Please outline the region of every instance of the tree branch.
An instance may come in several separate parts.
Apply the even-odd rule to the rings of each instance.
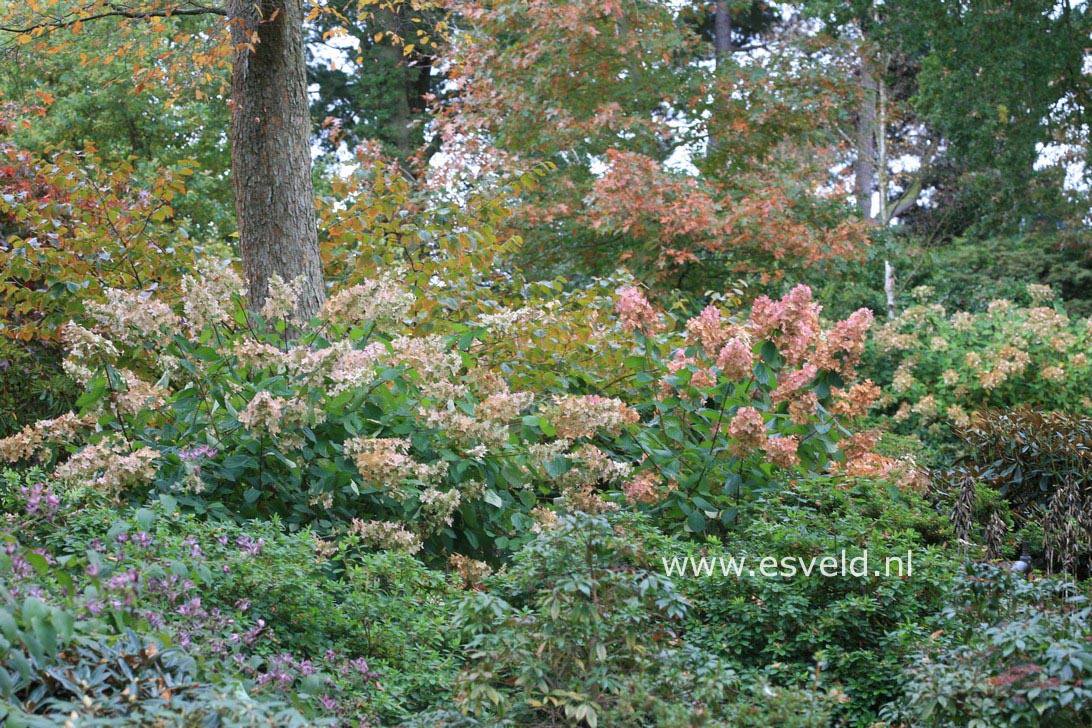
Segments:
[[[78,23],[84,23],[111,17],[117,17],[133,19],[144,19],[156,17],[167,17],[213,15],[227,17],[228,11],[222,8],[198,5],[190,7],[179,7],[156,10],[147,10],[127,9],[114,3],[109,3],[112,10],[85,16],[56,18],[52,20],[21,28],[6,26],[0,26],[0,31],[9,33],[24,34],[40,29],[57,30],[69,28]]]

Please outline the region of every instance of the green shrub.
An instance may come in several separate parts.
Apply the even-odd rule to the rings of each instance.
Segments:
[[[687,639],[726,660],[751,679],[764,679],[775,685],[804,688],[813,684],[815,669],[821,668],[822,685],[841,691],[846,699],[835,712],[855,725],[875,721],[878,708],[893,697],[898,688],[896,676],[907,655],[896,634],[908,625],[921,625],[939,608],[943,586],[956,570],[956,561],[942,546],[952,536],[948,519],[917,494],[899,491],[884,483],[817,478],[800,481],[784,493],[768,495],[742,511],[739,531],[722,539],[665,554],[665,564],[681,565],[689,557],[745,560],[739,574],[716,561],[707,575],[696,576],[692,567],[676,580],[692,605],[683,629]],[[803,574],[810,560],[832,556],[840,562],[844,551],[847,565],[868,550],[868,567],[864,576]],[[796,566],[795,575],[763,576],[758,567],[764,557]],[[902,561],[891,562],[890,575],[884,573],[888,556]]]
[[[211,695],[248,694],[253,701],[276,699],[314,719],[373,715],[385,723],[397,723],[432,705],[452,704],[451,687],[455,673],[456,635],[449,629],[457,591],[454,581],[403,553],[366,553],[351,538],[340,547],[316,539],[311,532],[286,533],[276,520],[240,526],[231,522],[202,521],[180,511],[168,495],[148,507],[122,511],[80,500],[97,492],[82,488],[71,494],[44,486],[37,492],[10,476],[4,491],[6,555],[0,555],[0,581],[16,595],[10,603],[17,606],[26,594],[36,594],[48,605],[73,616],[78,633],[108,648],[127,630],[163,648],[181,648],[194,668],[194,686],[208,685]]]
[[[884,711],[886,719],[922,726],[1086,726],[1092,723],[1092,611],[1085,596],[1075,585],[1049,579],[1030,581],[1003,568],[972,563],[946,593],[947,607],[940,616],[937,629],[927,647],[906,661],[901,672],[901,692]]]
[[[54,343],[14,341],[0,333],[0,438],[14,434],[26,423],[57,416],[71,409],[79,393],[75,382],[65,375],[61,368],[63,353]]]
[[[576,514],[563,516],[523,549],[509,569],[486,581],[490,591],[469,595],[460,608],[457,622],[466,635],[467,662],[459,680],[459,701],[467,710],[524,725],[576,724],[687,726],[708,724],[769,725],[776,716],[793,719],[777,725],[825,726],[835,694],[781,689],[759,684],[747,688],[724,661],[692,645],[680,631],[688,610],[687,601],[660,571],[645,539],[664,540],[640,520]]]
[[[445,334],[418,335],[409,317],[414,297],[390,273],[331,296],[320,316],[307,325],[291,320],[295,292],[281,281],[260,314],[245,311],[233,272],[209,263],[182,282],[187,292],[180,315],[158,299],[110,289],[104,303],[89,305],[94,331],[72,323],[66,328],[67,370],[87,387],[79,402],[82,412],[36,423],[0,441],[0,457],[14,462],[61,460],[53,478],[88,484],[108,496],[141,503],[150,490],[173,497],[182,507],[215,519],[279,518],[290,530],[308,526],[323,534],[353,534],[371,546],[446,555],[453,551],[489,559],[502,558],[529,538],[534,508],[562,498],[586,510],[605,510],[601,491],[619,491],[627,501],[645,503],[669,528],[696,533],[730,528],[740,501],[846,458],[838,444],[880,393],[870,382],[856,382],[855,369],[872,316],[866,309],[825,329],[809,289],[800,285],[778,301],[760,297],[747,316],[727,316],[715,305],[683,323],[656,311],[635,286],[621,288],[603,336],[558,365],[566,373],[541,390],[511,391],[511,364],[491,359],[490,349],[514,321],[552,316],[549,306],[522,316],[510,311],[447,327]],[[618,367],[604,385],[592,378],[603,350]]]
[[[214,676],[200,666],[204,659],[171,642],[174,635],[152,627],[147,620],[135,619],[138,605],[131,600],[140,589],[140,576],[133,571],[117,572],[114,579],[97,572],[98,559],[83,563],[84,572],[73,571],[73,558],[67,554],[56,557],[42,548],[27,549],[5,533],[0,561],[0,717],[8,726],[51,726],[70,720],[97,725],[127,725],[166,722],[173,724],[298,726],[315,724],[276,696],[249,696],[232,668]]]

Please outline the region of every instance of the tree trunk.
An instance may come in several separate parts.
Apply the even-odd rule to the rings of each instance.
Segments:
[[[393,91],[386,94],[389,112],[388,127],[388,135],[395,147],[397,158],[404,165],[414,152],[411,134],[412,119],[410,101],[412,90],[412,84],[406,67],[407,59],[400,45],[384,41],[377,47],[377,52],[387,70]],[[380,6],[375,12],[375,16],[381,27],[392,33],[397,33],[401,25],[399,16],[391,10]]]
[[[718,69],[723,63],[734,51],[731,35],[732,31],[732,24],[730,4],[727,0],[719,0],[715,3],[714,16],[714,44],[716,65]]]
[[[309,106],[306,86],[302,0],[231,0],[229,12],[235,49],[232,84],[231,135],[232,178],[238,225],[240,251],[251,309],[258,310],[267,296],[269,280],[274,274],[289,282],[302,277],[302,289],[296,311],[306,321],[319,311],[325,296],[317,234],[311,167]]]
[[[858,111],[856,128],[857,158],[855,168],[855,189],[862,215],[866,219],[875,219],[880,211],[874,209],[873,199],[875,191],[876,159],[878,84],[873,62],[869,55],[870,49],[863,43],[860,52],[860,69],[861,103]],[[880,199],[881,206],[886,202]]]

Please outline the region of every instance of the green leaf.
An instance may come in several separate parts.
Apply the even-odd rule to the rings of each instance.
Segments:
[[[48,561],[40,554],[28,551],[23,555],[26,561],[31,564],[39,576],[45,577],[49,570]]]
[[[146,532],[150,531],[157,517],[154,512],[146,508],[139,508],[135,514],[135,518],[142,531]]]
[[[545,463],[545,469],[548,475],[553,478],[557,478],[571,470],[573,466],[572,460],[562,455],[558,455],[551,459]]]

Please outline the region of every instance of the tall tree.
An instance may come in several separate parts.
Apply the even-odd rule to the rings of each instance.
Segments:
[[[286,280],[303,279],[297,313],[305,319],[316,313],[325,297],[317,238],[310,156],[310,120],[306,90],[306,68],[303,37],[304,12],[301,0],[231,0],[228,7],[215,7],[193,0],[81,0],[77,2],[31,1],[10,5],[0,21],[0,29],[12,35],[15,43],[42,51],[61,51],[72,35],[91,25],[116,24],[101,34],[100,60],[129,54],[142,71],[137,75],[138,89],[150,82],[178,81],[181,76],[205,73],[231,59],[231,127],[233,182],[242,261],[253,307],[259,307],[267,295],[269,278],[275,274]],[[177,19],[196,17],[217,21],[196,34],[197,40],[210,46],[199,53],[179,57],[180,46],[195,39],[177,35]],[[224,21],[230,31],[230,43],[226,42]]]
[[[449,125],[448,158],[464,162],[463,168],[486,169],[490,159],[506,164],[551,160],[559,170],[524,200],[518,223],[532,264],[541,272],[605,272],[626,261],[645,277],[704,291],[743,271],[774,273],[854,251],[861,238],[846,220],[846,199],[830,172],[837,139],[832,130],[840,115],[837,87],[827,78],[818,57],[787,39],[757,41],[774,52],[746,54],[740,42],[748,37],[732,2],[734,52],[720,55],[715,71],[709,61],[716,56],[715,31],[716,7],[684,8],[685,12],[653,0],[626,3],[541,0],[532,3],[504,1],[461,4],[463,33],[452,43],[451,75],[460,90],[441,122]]]
[[[312,96],[312,116],[324,131],[319,142],[335,152],[343,144],[350,148],[367,141],[379,141],[385,154],[397,159],[406,169],[415,170],[439,149],[435,135],[427,139],[429,101],[442,95],[445,76],[435,65],[438,44],[446,35],[448,13],[426,0],[330,0],[321,14],[308,24],[309,80],[315,87]]]
[[[304,319],[317,313],[325,298],[311,174],[310,123],[301,0],[231,0],[229,16],[235,53],[233,65],[231,130],[233,179],[240,248],[252,307],[259,308],[267,295],[270,278],[276,274],[285,280],[302,279],[296,312]]]

